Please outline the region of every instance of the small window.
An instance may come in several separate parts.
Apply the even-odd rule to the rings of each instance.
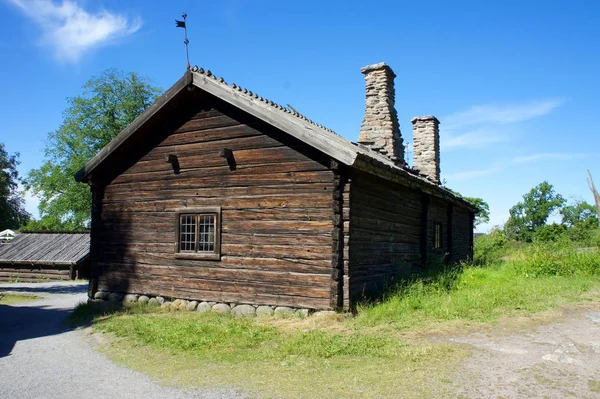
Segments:
[[[441,249],[442,247],[442,223],[440,222],[435,222],[434,227],[434,232],[433,239],[434,249]]]
[[[178,257],[184,258],[188,257],[195,258],[220,259],[220,208],[205,208],[194,210],[183,210],[177,213],[176,253]]]

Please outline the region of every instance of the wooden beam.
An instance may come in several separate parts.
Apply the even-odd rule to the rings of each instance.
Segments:
[[[174,172],[176,175],[180,173],[180,168],[179,161],[177,155],[171,154],[169,154],[164,156],[164,161],[171,164]]]
[[[237,166],[233,151],[228,148],[224,148],[220,150],[219,155],[219,156],[224,158],[226,159],[230,169],[231,170],[233,171],[237,169]]]
[[[352,165],[356,157],[356,150],[352,148],[352,143],[339,136],[290,113],[283,111],[264,101],[256,100],[248,95],[214,79],[214,78],[198,72],[193,72],[194,77],[193,84],[199,88],[236,107],[281,130],[319,150],[337,160],[347,165]]]

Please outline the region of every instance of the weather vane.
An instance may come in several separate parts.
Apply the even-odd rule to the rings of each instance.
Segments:
[[[185,43],[186,49],[187,68],[189,71],[190,67],[189,56],[189,52],[188,48],[189,42],[187,35],[187,30],[186,21],[187,15],[184,11],[182,15],[183,21],[175,20],[177,29],[178,28],[184,28],[185,36],[184,45]]]

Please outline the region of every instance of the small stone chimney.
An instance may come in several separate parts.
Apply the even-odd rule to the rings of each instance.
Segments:
[[[365,75],[366,87],[366,106],[364,118],[361,127],[358,142],[369,147],[373,150],[381,153],[400,165],[404,165],[404,147],[396,111],[394,107],[395,99],[394,79],[396,76],[390,67],[385,62],[362,67],[361,72]]]
[[[411,120],[413,126],[413,169],[437,185],[440,185],[440,155],[439,132],[439,120],[433,116],[421,116],[415,117]]]

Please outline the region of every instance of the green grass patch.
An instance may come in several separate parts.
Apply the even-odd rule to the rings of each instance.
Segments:
[[[34,295],[23,294],[5,293],[0,293],[0,305],[10,305],[27,302],[33,301],[39,299],[39,297]]]
[[[108,356],[119,363],[157,378],[167,384],[192,387],[233,387],[252,392],[262,397],[322,397],[367,398],[396,397],[398,391],[408,392],[407,397],[428,397],[427,393],[437,391],[441,397],[448,387],[444,384],[441,388],[433,377],[450,381],[454,365],[467,353],[460,348],[448,345],[409,341],[398,334],[384,334],[368,329],[357,330],[346,327],[343,319],[331,317],[301,319],[261,318],[236,318],[230,315],[167,310],[137,305],[119,307],[115,305],[80,304],[71,317],[71,322],[85,322],[91,320],[95,329],[114,337],[104,349]]]
[[[532,313],[562,306],[571,302],[584,300],[583,295],[595,287],[600,287],[600,278],[595,275],[554,276],[542,275],[534,278],[523,272],[518,262],[514,262],[485,267],[467,266],[460,268],[446,270],[434,276],[420,279],[398,286],[380,303],[368,305],[361,308],[354,322],[361,326],[391,325],[399,329],[418,329],[428,324],[449,321],[469,322],[473,321],[484,322],[494,321],[504,315]]]

